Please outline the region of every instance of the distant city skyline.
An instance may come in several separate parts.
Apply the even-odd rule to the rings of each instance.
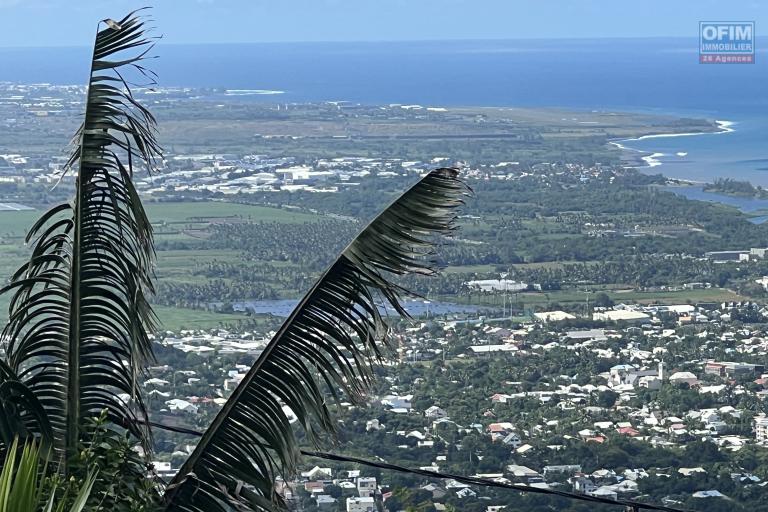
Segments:
[[[0,47],[39,46],[85,46],[90,44],[97,20],[102,17],[118,17],[135,8],[153,4],[152,15],[167,44],[342,41],[384,41],[541,38],[696,37],[699,20],[747,20],[756,22],[756,32],[759,37],[764,20],[768,27],[768,3],[751,0],[649,0],[636,2],[605,0],[271,0],[86,0],[0,0]]]

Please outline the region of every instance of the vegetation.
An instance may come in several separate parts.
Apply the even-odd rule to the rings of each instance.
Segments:
[[[98,470],[92,470],[82,482],[61,482],[55,477],[46,476],[45,462],[48,452],[34,441],[27,441],[21,448],[16,437],[8,449],[0,473],[0,512],[81,512],[85,507],[98,474]]]
[[[160,154],[153,115],[134,99],[123,73],[132,70],[150,76],[142,64],[151,46],[140,17],[133,13],[119,21],[105,20],[96,37],[83,122],[66,169],[77,174],[74,202],[58,205],[43,215],[27,233],[33,252],[4,289],[12,294],[4,340],[8,340],[0,370],[0,402],[3,406],[0,440],[14,461],[17,437],[40,440],[61,463],[42,474],[64,482],[83,481],[83,489],[93,487],[87,505],[94,510],[142,511],[157,507],[170,511],[274,510],[283,503],[275,488],[276,478],[293,476],[299,459],[298,439],[285,408],[295,414],[304,436],[316,443],[334,434],[336,428],[326,394],[360,403],[374,376],[372,368],[386,346],[389,328],[379,309],[380,297],[405,316],[400,297],[407,292],[392,281],[392,276],[434,274],[436,263],[432,257],[436,240],[452,231],[466,188],[451,168],[433,170],[400,196],[358,234],[325,271],[274,336],[160,497],[145,473],[152,446],[147,409],[138,381],[155,355],[148,333],[154,329],[156,319],[147,298],[153,290],[152,267],[154,253],[152,227],[132,182],[136,162],[151,172]],[[29,453],[24,470],[14,481],[12,498],[32,505],[37,470]],[[144,456],[138,457],[132,448],[138,443]],[[3,471],[13,473],[13,466],[7,461]]]
[[[703,189],[704,191],[751,197],[764,198],[768,197],[768,192],[759,186],[756,187],[747,181],[741,181],[730,178],[716,178],[713,183],[705,185]]]

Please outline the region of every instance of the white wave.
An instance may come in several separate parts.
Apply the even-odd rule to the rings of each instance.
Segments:
[[[626,146],[623,143],[655,138],[676,137],[707,135],[715,135],[729,133],[735,131],[733,127],[736,123],[732,121],[722,120],[714,120],[720,131],[714,132],[671,133],[655,134],[646,135],[634,138],[621,139],[608,142],[623,151],[632,151],[642,153],[649,153],[646,151]],[[658,158],[666,155],[662,153],[653,153],[640,158],[645,162],[647,167],[655,167],[663,164]],[[687,156],[688,152],[677,152],[676,155],[680,157]]]
[[[645,156],[641,158],[646,164],[648,168],[652,168],[663,164],[658,158],[666,155],[663,153],[656,152],[651,154],[652,155]]]
[[[286,91],[278,90],[249,89],[225,89],[225,95],[230,96],[236,96],[259,95],[271,95],[284,94]]]
[[[732,128],[735,123],[736,122],[724,120],[715,120],[715,122],[721,130],[722,131],[717,133],[727,133],[735,131],[734,128]]]
[[[671,133],[653,134],[645,135],[635,138],[622,139],[622,142],[643,140],[655,138],[680,137],[706,135],[715,135],[725,133],[729,133],[735,131],[733,127],[736,122],[724,120],[715,120],[715,123],[720,130],[716,132],[701,132]]]

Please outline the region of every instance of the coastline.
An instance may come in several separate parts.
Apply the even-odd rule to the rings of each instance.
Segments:
[[[711,135],[717,135],[736,131],[734,127],[737,122],[726,120],[713,120],[717,126],[718,131],[708,132],[665,133],[659,134],[651,134],[633,138],[611,140],[607,142],[623,151],[629,151],[644,154],[640,158],[646,165],[639,168],[651,168],[663,165],[659,158],[668,155],[658,152],[650,152],[626,146],[623,143],[657,138],[681,137]],[[677,156],[687,156],[685,153]]]
[[[682,196],[690,200],[713,202],[735,208],[745,214],[750,222],[757,224],[768,222],[768,199],[740,194],[731,194],[724,192],[705,189],[711,182],[680,178],[665,177],[666,184],[659,188]],[[634,138],[609,141],[609,143],[624,151],[640,154],[640,158],[646,165],[635,166],[638,170],[650,169],[662,165],[661,157],[674,154],[681,158],[687,156],[687,152],[667,153],[645,151],[625,145],[622,143],[653,138],[672,137],[680,137],[698,135],[713,135],[734,132],[735,121],[715,120],[718,131],[708,132],[664,134],[652,134]]]

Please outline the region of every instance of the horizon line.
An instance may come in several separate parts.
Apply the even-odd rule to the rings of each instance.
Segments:
[[[429,38],[419,39],[329,40],[256,41],[236,41],[176,42],[158,41],[163,46],[215,46],[238,45],[293,45],[322,44],[392,44],[425,43],[516,42],[573,41],[619,41],[642,40],[698,40],[698,34],[683,36],[616,36],[594,37],[550,37],[528,38],[470,38],[436,39]],[[87,45],[64,44],[66,45],[0,45],[1,50],[45,49],[70,49],[91,48]],[[763,36],[756,36],[756,39],[768,39],[768,35]]]

